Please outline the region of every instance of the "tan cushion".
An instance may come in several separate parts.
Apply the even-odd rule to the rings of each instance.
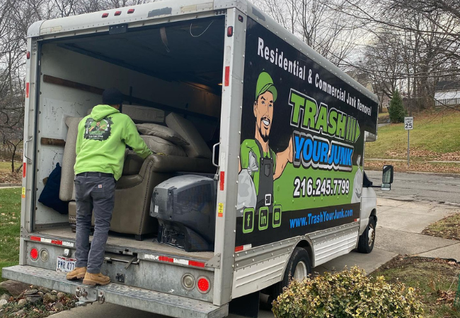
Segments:
[[[177,145],[182,146],[188,145],[188,142],[179,134],[170,128],[162,125],[150,123],[143,123],[141,124],[136,124],[137,128],[141,134],[146,135],[156,136],[171,142]]]
[[[199,133],[195,127],[191,122],[179,115],[174,113],[171,113],[167,116],[165,121],[168,127],[180,134],[189,144],[189,145],[183,147],[188,157],[199,158],[211,158],[212,154],[206,143]]]
[[[146,135],[141,135],[141,137],[144,141],[149,149],[153,151],[155,153],[160,153],[168,155],[181,156],[186,156],[186,154],[184,150],[179,146],[159,137]]]
[[[65,122],[68,127],[68,129],[64,151],[62,165],[61,179],[59,197],[61,200],[66,201],[75,200],[74,189],[74,168],[76,157],[76,143],[78,131],[78,125],[82,118],[83,117],[66,117]]]
[[[163,123],[165,118],[163,110],[143,106],[123,104],[122,107],[122,113],[127,115],[135,122],[148,122]]]

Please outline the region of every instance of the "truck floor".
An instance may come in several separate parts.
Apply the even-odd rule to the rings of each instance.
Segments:
[[[179,248],[156,242],[156,239],[152,236],[148,237],[141,241],[135,240],[133,235],[126,235],[110,232],[107,243],[107,249],[111,249],[119,247],[122,250],[129,249],[133,251],[148,251],[165,254],[187,257],[199,259],[208,260],[212,258],[214,254],[213,252],[187,252]],[[73,242],[75,241],[75,234],[68,225],[56,228],[43,230],[34,233],[34,234],[46,236],[52,238],[58,238],[70,240]]]

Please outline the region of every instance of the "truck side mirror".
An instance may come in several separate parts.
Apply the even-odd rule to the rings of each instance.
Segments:
[[[391,190],[391,185],[393,182],[393,166],[391,165],[385,165],[383,168],[382,181],[381,190],[387,191]]]

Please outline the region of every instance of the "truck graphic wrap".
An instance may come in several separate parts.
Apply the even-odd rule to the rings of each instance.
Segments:
[[[363,162],[364,131],[376,133],[377,111],[376,102],[342,80],[325,68],[297,50],[253,20],[248,18],[246,46],[239,174],[238,179],[237,228],[236,246],[250,244],[258,246],[290,237],[352,222],[359,217],[363,174],[362,170]]]

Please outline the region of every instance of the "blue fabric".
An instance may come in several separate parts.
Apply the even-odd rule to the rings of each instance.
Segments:
[[[68,202],[63,201],[59,199],[59,192],[61,180],[61,167],[59,163],[57,163],[55,168],[50,174],[43,190],[39,197],[38,201],[47,206],[52,208],[62,214],[68,214]]]

